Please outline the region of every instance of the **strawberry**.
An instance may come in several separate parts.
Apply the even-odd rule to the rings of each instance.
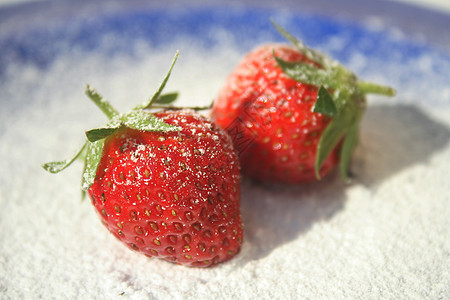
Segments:
[[[143,109],[158,107],[173,101],[176,95],[172,94],[160,95],[172,69],[173,65],[159,89],[151,100],[126,114],[120,114],[94,90],[88,87],[87,94],[111,120],[105,127],[86,131],[88,140],[77,156],[86,153],[86,170],[83,177],[83,188],[89,195],[102,222],[111,233],[131,249],[146,255],[189,266],[204,267],[212,266],[229,259],[239,252],[243,237],[243,230],[239,208],[240,190],[239,162],[228,134],[202,115],[190,109],[170,109],[149,113]],[[49,163],[43,167],[53,173],[59,172],[71,163],[74,159],[66,161]]]
[[[391,88],[361,81],[350,70],[323,54],[306,46],[275,23],[274,26],[294,45],[274,44],[263,45],[250,52],[230,75],[219,93],[212,110],[212,116],[216,123],[230,133],[239,155],[243,174],[260,181],[287,183],[299,183],[317,180],[325,176],[339,164],[342,177],[347,180],[350,159],[358,138],[358,128],[366,107],[365,94],[373,93],[391,96],[396,92]]]

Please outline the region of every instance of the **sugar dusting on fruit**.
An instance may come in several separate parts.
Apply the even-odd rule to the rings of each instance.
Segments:
[[[89,82],[103,92],[106,98],[123,108],[129,108],[139,99],[145,100],[154,90],[174,50],[181,45],[193,45],[192,41],[177,41],[161,48],[143,47],[139,59],[119,56],[112,60],[96,54],[74,53],[57,59],[46,70],[28,65],[10,66],[5,81],[0,82],[1,99],[9,99],[0,111],[1,199],[1,246],[0,267],[7,275],[0,278],[0,292],[15,298],[53,298],[94,298],[99,295],[113,299],[121,295],[132,297],[177,298],[219,298],[224,296],[283,295],[308,298],[363,297],[371,292],[383,298],[406,298],[423,298],[425,289],[431,291],[428,296],[438,298],[446,288],[447,265],[441,257],[447,258],[450,244],[441,238],[448,235],[448,171],[450,167],[449,127],[450,97],[447,74],[450,64],[448,56],[436,51],[419,53],[417,57],[403,57],[395,38],[372,47],[390,47],[369,58],[363,51],[378,41],[362,40],[355,47],[345,34],[320,43],[326,51],[349,53],[350,67],[366,78],[389,83],[397,87],[400,94],[393,100],[378,99],[370,104],[362,127],[361,144],[357,150],[354,164],[355,184],[344,188],[338,179],[331,178],[320,184],[299,189],[273,190],[245,182],[242,195],[242,211],[246,229],[246,241],[238,258],[214,270],[182,269],[162,261],[149,260],[123,248],[102,228],[89,203],[79,203],[79,169],[72,167],[62,176],[44,175],[39,166],[42,162],[65,156],[84,141],[80,131],[102,124],[97,110],[82,104],[84,83]],[[205,105],[213,98],[228,73],[246,51],[230,41],[224,41],[217,48],[184,47],[181,58],[167,88],[180,90],[182,101],[187,104]],[[150,223],[149,228],[159,228],[165,225]],[[135,228],[136,236],[143,229]]]
[[[141,131],[125,128],[106,138],[102,156],[95,180],[88,191],[92,201],[103,223],[111,233],[133,250],[151,257],[155,257],[179,264],[196,267],[209,267],[233,258],[240,250],[243,240],[243,229],[240,211],[240,179],[238,159],[228,135],[204,117],[192,110],[170,110],[155,113],[156,116],[170,125],[179,124],[180,131],[155,132],[151,131]]]

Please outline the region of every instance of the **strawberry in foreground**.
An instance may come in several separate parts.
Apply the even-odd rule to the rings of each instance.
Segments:
[[[83,189],[88,192],[103,223],[110,232],[130,248],[151,257],[156,257],[180,264],[199,267],[208,267],[227,260],[239,252],[243,237],[242,223],[239,209],[240,193],[239,163],[230,138],[227,133],[205,118],[192,110],[169,109],[153,113],[146,112],[142,109],[158,107],[173,101],[176,95],[172,94],[160,95],[172,69],[173,64],[159,90],[151,100],[126,114],[120,114],[92,89],[87,88],[87,94],[111,120],[104,128],[94,129],[86,132],[88,141],[77,156],[86,155],[86,168],[83,178]],[[44,168],[53,173],[61,171],[71,163],[73,160],[45,164]]]
[[[317,180],[326,175],[339,163],[342,178],[347,179],[351,156],[357,143],[359,125],[366,107],[365,95],[371,93],[391,96],[396,93],[392,88],[361,81],[352,72],[323,54],[309,48],[275,23],[273,24],[294,46],[276,44],[264,45],[249,53],[229,76],[213,106],[212,115],[216,123],[230,133],[240,158],[243,175],[262,181],[288,183],[299,183]]]

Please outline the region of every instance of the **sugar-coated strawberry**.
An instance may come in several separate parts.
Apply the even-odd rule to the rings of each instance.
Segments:
[[[149,132],[125,128],[113,134],[106,139],[96,178],[88,192],[106,227],[120,240],[133,249],[142,252],[148,256],[160,257],[178,263],[199,266],[209,266],[228,259],[237,253],[242,242],[242,231],[239,210],[239,166],[229,136],[203,117],[191,111],[174,110],[155,113],[156,116],[168,124],[180,127],[180,131],[168,132]]]
[[[319,52],[309,48],[274,23],[275,27],[294,45],[274,44],[263,45],[248,53],[228,78],[214,103],[212,115],[216,123],[230,133],[240,157],[242,172],[246,176],[262,181],[288,183],[299,183],[317,180],[327,175],[339,163],[341,174],[346,179],[351,155],[357,143],[358,127],[366,107],[365,94],[370,93],[393,95],[395,91],[391,88],[361,81],[348,69]]]
[[[151,100],[126,114],[118,114],[113,107],[91,88],[87,88],[87,94],[111,120],[105,127],[87,131],[88,140],[79,155],[86,152],[86,170],[83,177],[83,188],[89,195],[103,223],[112,234],[130,248],[151,257],[157,257],[172,262],[189,266],[208,267],[230,259],[239,252],[243,239],[243,230],[240,212],[240,185],[239,162],[230,137],[226,132],[197,112],[187,109],[168,109],[151,113],[143,110],[171,102],[175,98],[173,94],[160,95],[169,75],[170,70],[161,87]],[[67,167],[73,160],[46,164],[43,168],[55,173]]]

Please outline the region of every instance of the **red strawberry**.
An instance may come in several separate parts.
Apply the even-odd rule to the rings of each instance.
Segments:
[[[88,193],[103,223],[110,232],[130,248],[148,256],[161,258],[173,262],[190,266],[207,267],[229,259],[239,252],[243,237],[242,223],[239,209],[240,189],[239,163],[229,135],[213,123],[192,110],[165,110],[151,114],[141,109],[150,107],[155,103],[164,103],[175,97],[160,95],[170,71],[160,89],[148,104],[139,107],[128,114],[120,115],[96,92],[88,88],[87,93],[90,97],[111,119],[106,127],[88,131],[86,169],[83,186]],[[72,161],[46,164],[46,170],[54,172],[64,169]]]
[[[213,106],[212,114],[216,123],[230,133],[240,156],[242,172],[249,177],[262,181],[290,183],[298,183],[316,180],[326,175],[339,163],[342,176],[346,178],[351,155],[357,142],[358,127],[366,106],[365,94],[370,93],[393,95],[395,90],[386,87],[359,81],[355,75],[343,66],[320,53],[307,47],[274,23],[275,27],[295,46],[272,44],[262,46],[249,53],[229,76]]]

